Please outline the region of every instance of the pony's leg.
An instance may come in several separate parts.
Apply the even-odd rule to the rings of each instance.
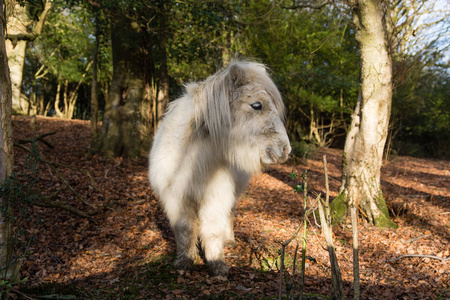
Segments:
[[[225,170],[218,170],[210,180],[206,189],[201,206],[199,210],[200,232],[200,236],[204,250],[206,259],[210,267],[210,270],[213,276],[227,276],[229,268],[225,263],[223,250],[224,241],[232,238],[233,233],[230,221],[230,217],[235,201],[234,183],[229,173]]]
[[[233,176],[234,184],[234,194],[236,199],[244,192],[247,186],[250,176],[249,174],[238,169],[232,169],[229,173]],[[228,225],[225,232],[225,246],[232,247],[236,245],[235,241],[233,228],[234,226],[234,220],[235,206],[234,203],[232,209],[228,217]]]
[[[181,218],[173,227],[174,232],[177,246],[177,258],[175,262],[175,268],[179,270],[183,270],[188,271],[192,269],[194,261],[196,257],[197,253],[198,225],[198,221],[190,218]]]
[[[195,260],[197,253],[198,227],[198,220],[195,213],[195,205],[190,205],[189,201],[180,201],[181,196],[166,194],[164,198],[164,207],[174,233],[177,247],[177,258],[175,262],[175,267],[180,270],[184,270],[188,271],[192,269],[194,260]]]
[[[228,216],[228,220],[227,225],[229,225],[225,227],[224,242],[224,246],[230,247],[234,247],[236,245],[234,235],[234,229],[233,231],[234,223],[234,206],[233,208],[229,215]]]

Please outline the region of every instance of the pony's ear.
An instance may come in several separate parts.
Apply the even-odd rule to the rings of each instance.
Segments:
[[[246,70],[241,66],[237,64],[232,64],[229,69],[229,77],[231,82],[233,86],[238,87],[245,85],[247,81],[247,70]]]

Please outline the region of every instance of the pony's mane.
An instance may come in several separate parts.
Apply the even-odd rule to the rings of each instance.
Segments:
[[[195,110],[195,122],[197,130],[207,129],[213,140],[217,141],[230,130],[231,124],[230,103],[232,99],[234,91],[241,86],[253,83],[257,83],[263,86],[272,100],[278,112],[281,119],[284,120],[285,114],[285,108],[280,93],[268,73],[266,66],[260,63],[244,61],[233,61],[224,69],[217,72],[202,82],[198,83],[191,83],[185,86],[187,94],[193,98]]]

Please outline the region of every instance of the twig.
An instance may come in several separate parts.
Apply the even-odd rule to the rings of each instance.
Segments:
[[[73,167],[69,165],[52,161],[50,161],[40,158],[40,160],[48,165],[52,165],[70,169],[81,173],[88,177],[89,177],[90,180],[93,188],[98,192],[102,192],[101,191],[96,185],[94,180],[89,172]]]
[[[290,6],[285,6],[283,5],[279,6],[285,9],[293,10],[306,8],[315,9],[321,9],[327,5],[331,3],[332,2],[326,1],[315,5],[313,4],[307,3],[295,4],[295,0],[294,3],[294,4]]]
[[[10,289],[10,291],[17,294],[22,296],[26,299],[35,300],[35,298],[33,298],[30,296],[18,290],[14,289]]]
[[[293,270],[291,286],[291,299],[295,299],[295,275],[296,267],[297,255],[299,246],[298,242],[297,242],[294,254],[293,263]]]
[[[326,201],[323,201],[320,197],[318,203],[319,207],[319,211],[323,234],[324,234],[327,244],[327,248],[329,253],[331,269],[332,277],[331,299],[344,299],[342,278],[339,265],[337,259],[335,248],[332,235],[332,230],[330,216],[329,199],[328,178],[327,180],[326,154],[323,157],[324,166],[324,170],[326,189]]]
[[[38,201],[33,202],[33,205],[41,207],[52,208],[60,208],[80,217],[85,218],[92,220],[91,216],[90,216],[85,212],[77,208],[67,204],[67,203],[57,201],[47,200],[44,202],[36,202]]]
[[[436,256],[434,255],[430,255],[412,254],[404,254],[406,255],[402,255],[396,258],[390,259],[389,262],[392,262],[397,261],[403,258],[408,257],[416,257],[427,258],[436,259],[442,261],[446,261],[450,260],[450,256],[445,258]]]
[[[351,211],[352,234],[353,244],[353,280],[354,294],[354,298],[355,300],[359,300],[360,298],[360,284],[359,261],[359,246],[358,239],[357,216],[357,209],[354,201],[352,202]]]
[[[328,179],[327,164],[326,155],[323,156],[324,172],[325,180],[326,196],[325,194],[326,198],[325,199],[327,207],[327,214],[329,214],[330,213],[329,208],[329,186]]]
[[[327,251],[327,249],[323,244],[317,233],[314,231],[312,231],[317,240],[317,242],[324,251]],[[320,228],[322,227],[318,224],[317,225],[317,221],[315,218],[316,223],[314,224],[308,219],[306,219],[312,228],[315,225]],[[321,196],[321,194],[319,194],[316,199],[318,202],[318,200]],[[317,210],[319,209],[318,206],[315,206],[315,211],[317,208]],[[316,215],[314,214],[313,214],[314,216]]]
[[[307,232],[307,221],[305,218],[304,223],[304,234],[302,244],[302,259],[301,272],[301,276],[300,281],[301,279],[300,292],[300,300],[304,299],[303,298],[304,286],[305,278],[306,264],[305,259],[306,261],[306,254]],[[307,208],[307,174],[304,174],[304,204],[304,214],[306,214]],[[292,299],[295,299],[294,294],[293,295]],[[313,213],[314,217],[315,219],[315,213],[314,215]],[[298,248],[298,243],[297,246]]]
[[[301,224],[300,226],[298,226],[294,233],[285,241],[283,242],[278,241],[283,247],[283,245],[285,246],[289,245],[298,234],[302,228]],[[313,207],[308,209],[304,215],[300,220],[300,224],[301,223],[305,221],[309,221],[307,217],[317,209],[317,204]],[[317,203],[317,198],[316,201]]]
[[[52,149],[55,147],[43,138],[47,137],[47,136],[56,134],[56,132],[49,132],[51,133],[46,133],[39,136],[35,138],[25,139],[20,139],[14,142],[15,147],[16,146],[25,144],[30,143],[32,143],[36,141],[40,141],[41,142],[47,146]]]
[[[92,208],[96,208],[95,206],[87,202],[67,181],[56,168],[53,164],[48,164],[53,171],[58,177],[72,192],[76,197],[79,200],[86,205]]]
[[[90,173],[64,164],[46,160],[40,157],[36,158],[41,162],[49,166],[50,168],[58,177],[64,184],[68,188],[69,188],[79,201],[94,209],[91,211],[83,211],[71,205],[64,202],[52,200],[64,189],[62,188],[50,195],[41,197],[41,201],[35,201],[31,204],[42,207],[55,208],[60,208],[72,213],[80,217],[86,218],[92,221],[94,221],[91,217],[97,214],[104,210],[109,206],[111,199],[109,199],[101,207],[97,207],[87,202],[67,181],[57,169],[56,167],[63,167],[80,172],[89,177],[93,187],[96,191],[100,192],[100,189],[96,186],[94,181]],[[28,148],[23,145],[24,144],[34,142],[31,138],[30,140],[22,140],[14,145],[22,149],[31,154],[33,152]],[[42,142],[44,137],[55,133],[48,133],[42,135],[38,137]]]
[[[433,235],[431,234],[427,234],[414,238],[409,239],[404,242],[405,243],[412,243],[420,239],[425,238]]]
[[[310,213],[313,213],[316,208],[309,210],[307,208],[307,183],[306,174],[303,174],[303,194],[304,198],[303,215],[301,222],[303,222],[304,234],[303,243],[302,241],[303,246],[302,255],[302,278],[304,278],[305,268],[306,239],[307,235],[307,222],[309,221],[307,217]],[[299,234],[301,227],[299,225],[295,231],[287,241],[281,242],[282,247],[281,260],[281,267],[279,287],[279,297],[283,296],[282,295],[282,280],[284,265],[285,247],[290,244],[293,240]],[[295,271],[296,259],[299,245],[297,243],[294,256],[293,269],[291,298],[294,299],[295,289],[294,290],[295,278]],[[303,292],[303,282],[301,288],[301,296]]]
[[[281,255],[281,264],[280,269],[279,286],[279,292],[278,299],[281,300],[282,298],[282,283],[283,279],[284,263],[285,247],[287,246],[283,245],[282,244]]]
[[[107,178],[107,176],[110,170],[120,165],[121,164],[120,160],[117,164],[112,167],[106,170],[104,177]]]

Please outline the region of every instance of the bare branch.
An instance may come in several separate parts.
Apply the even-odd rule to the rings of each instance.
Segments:
[[[65,210],[80,217],[87,218],[93,221],[91,217],[103,211],[108,208],[111,201],[109,198],[101,207],[97,207],[85,200],[70,184],[58,170],[57,167],[64,167],[81,173],[90,178],[92,186],[96,191],[100,192],[100,189],[96,185],[90,173],[86,171],[69,166],[64,164],[46,160],[40,157],[39,156],[38,160],[50,167],[50,168],[58,177],[64,185],[65,187],[58,190],[49,195],[40,197],[40,201],[33,201],[33,205],[52,208],[60,208]],[[66,188],[68,188],[80,202],[94,209],[90,211],[83,211],[65,202],[53,200]],[[29,139],[16,141],[14,145],[24,150],[28,153],[32,151],[23,144],[34,142],[35,140],[39,140],[52,147],[49,143],[44,140],[44,137],[55,133],[50,133],[44,134],[35,139]]]
[[[390,259],[389,262],[392,262],[397,261],[403,258],[408,257],[416,257],[427,258],[436,259],[442,261],[446,261],[450,260],[450,256],[448,257],[442,258],[444,257],[439,257],[434,255],[430,255],[412,254],[404,254],[406,255],[402,255],[396,258]]]
[[[35,141],[39,141],[46,145],[48,147],[52,149],[55,147],[43,138],[47,137],[47,136],[56,134],[56,132],[49,132],[51,133],[46,133],[39,136],[35,138],[27,139],[21,139],[14,142],[14,144],[15,146],[22,145],[29,143],[31,143]],[[21,148],[28,152],[29,152],[29,149],[27,148]]]
[[[315,1],[300,1],[298,4],[297,1],[293,0],[293,1],[292,5],[288,6],[281,5],[280,7],[285,8],[283,9],[288,9],[292,10],[309,8],[310,9],[321,9],[327,5],[333,3],[330,1],[326,0],[316,4]]]

